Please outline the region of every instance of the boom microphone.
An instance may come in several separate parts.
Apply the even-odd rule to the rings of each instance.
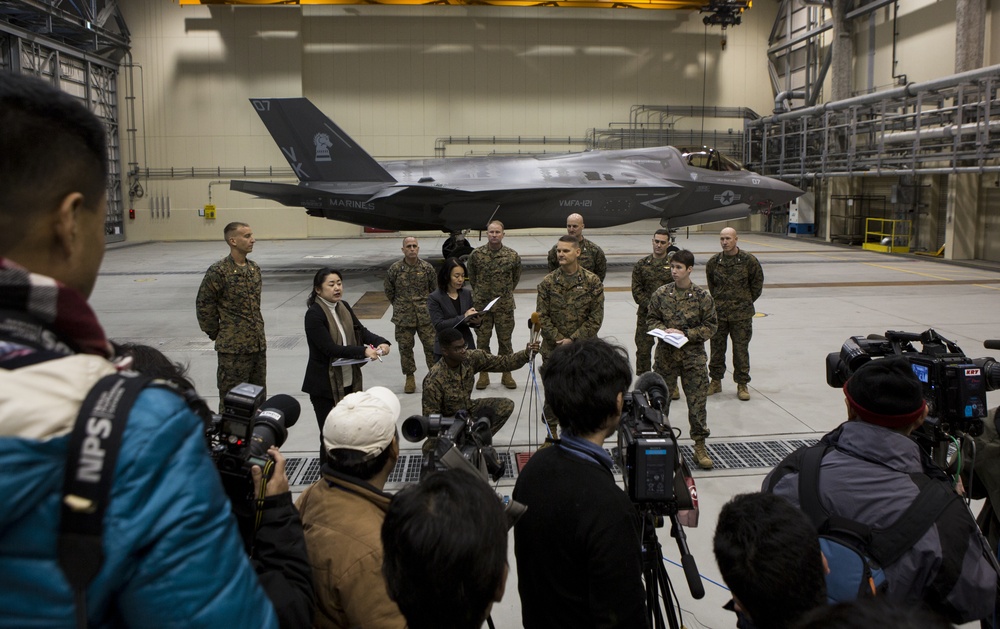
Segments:
[[[661,376],[654,372],[650,371],[640,376],[635,385],[635,389],[645,394],[648,399],[651,406],[662,412],[669,404],[667,400],[668,390],[666,383]]]

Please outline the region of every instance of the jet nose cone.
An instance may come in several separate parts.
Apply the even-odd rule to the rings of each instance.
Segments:
[[[804,194],[804,191],[793,185],[776,179],[767,179],[768,186],[764,196],[766,200],[770,202],[772,206],[782,205],[791,201]]]

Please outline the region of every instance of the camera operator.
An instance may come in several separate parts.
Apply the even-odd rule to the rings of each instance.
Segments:
[[[508,571],[507,559],[508,521],[498,497],[477,474],[460,468],[430,473],[418,484],[407,487],[392,499],[382,527],[381,540],[384,551],[382,570],[389,595],[405,616],[408,629],[478,629],[489,616],[493,603],[502,600]]]
[[[870,361],[858,368],[844,386],[848,420],[820,441],[832,447],[821,459],[818,503],[831,516],[869,527],[872,532],[890,529],[906,513],[928,483],[942,483],[945,498],[952,490],[945,474],[930,461],[910,435],[923,424],[928,412],[920,384],[907,359],[893,357]],[[929,528],[896,560],[883,565],[888,584],[887,598],[904,603],[924,603],[957,624],[985,618],[993,613],[997,575],[985,553],[990,552],[969,511],[959,498],[946,502]],[[762,487],[800,506],[799,482],[804,448],[789,455],[766,478]]]
[[[631,368],[625,350],[597,338],[580,340],[556,348],[548,358],[543,379],[546,399],[560,419],[563,435],[557,446],[538,450],[524,466],[511,496],[528,508],[514,528],[515,553],[524,627],[569,628],[621,626],[633,628],[648,627],[642,578],[641,531],[639,515],[626,493],[619,488],[612,473],[612,460],[602,446],[606,438],[614,434],[620,423],[624,396],[631,382]]]
[[[382,559],[381,527],[392,496],[383,492],[384,486],[398,459],[399,445],[396,425],[400,412],[400,403],[394,393],[384,387],[374,387],[347,395],[332,409],[324,424],[323,439],[327,457],[322,467],[322,477],[299,497],[297,505],[302,517],[313,570],[317,601],[316,628],[402,629],[406,624],[396,604],[390,599],[381,573]]]
[[[233,510],[244,544],[262,587],[275,607],[280,627],[290,629],[307,626],[312,622],[314,607],[312,575],[301,520],[292,500],[286,469],[286,462],[278,447],[272,445],[266,453],[275,462],[268,479],[260,466],[255,464],[250,470],[254,496],[261,496],[262,484],[265,496],[254,504],[242,496],[231,496],[234,506]],[[112,342],[119,356],[131,362],[131,368],[142,374],[170,382],[186,394],[189,403],[205,416],[211,413],[206,403],[199,397],[183,366],[171,360],[156,348],[147,345]]]

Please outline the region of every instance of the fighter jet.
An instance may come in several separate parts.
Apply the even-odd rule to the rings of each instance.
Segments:
[[[712,149],[684,151],[671,146],[617,150],[597,150],[557,155],[503,157],[499,156],[377,162],[306,98],[251,99],[252,104],[299,179],[299,184],[233,180],[230,189],[306,209],[309,215],[386,230],[439,230],[450,234],[441,252],[446,257],[472,251],[463,234],[470,230],[483,230],[491,219],[501,220],[508,229],[564,226],[568,214],[580,213],[588,227],[606,227],[652,218],[671,228],[746,217],[752,208],[767,208],[787,203],[804,193],[795,186],[748,171]]]

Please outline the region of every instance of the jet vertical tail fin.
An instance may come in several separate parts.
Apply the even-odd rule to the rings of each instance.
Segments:
[[[365,151],[306,98],[273,98],[269,99],[251,99],[251,103],[294,171],[301,182],[381,182],[392,183],[397,181]]]

